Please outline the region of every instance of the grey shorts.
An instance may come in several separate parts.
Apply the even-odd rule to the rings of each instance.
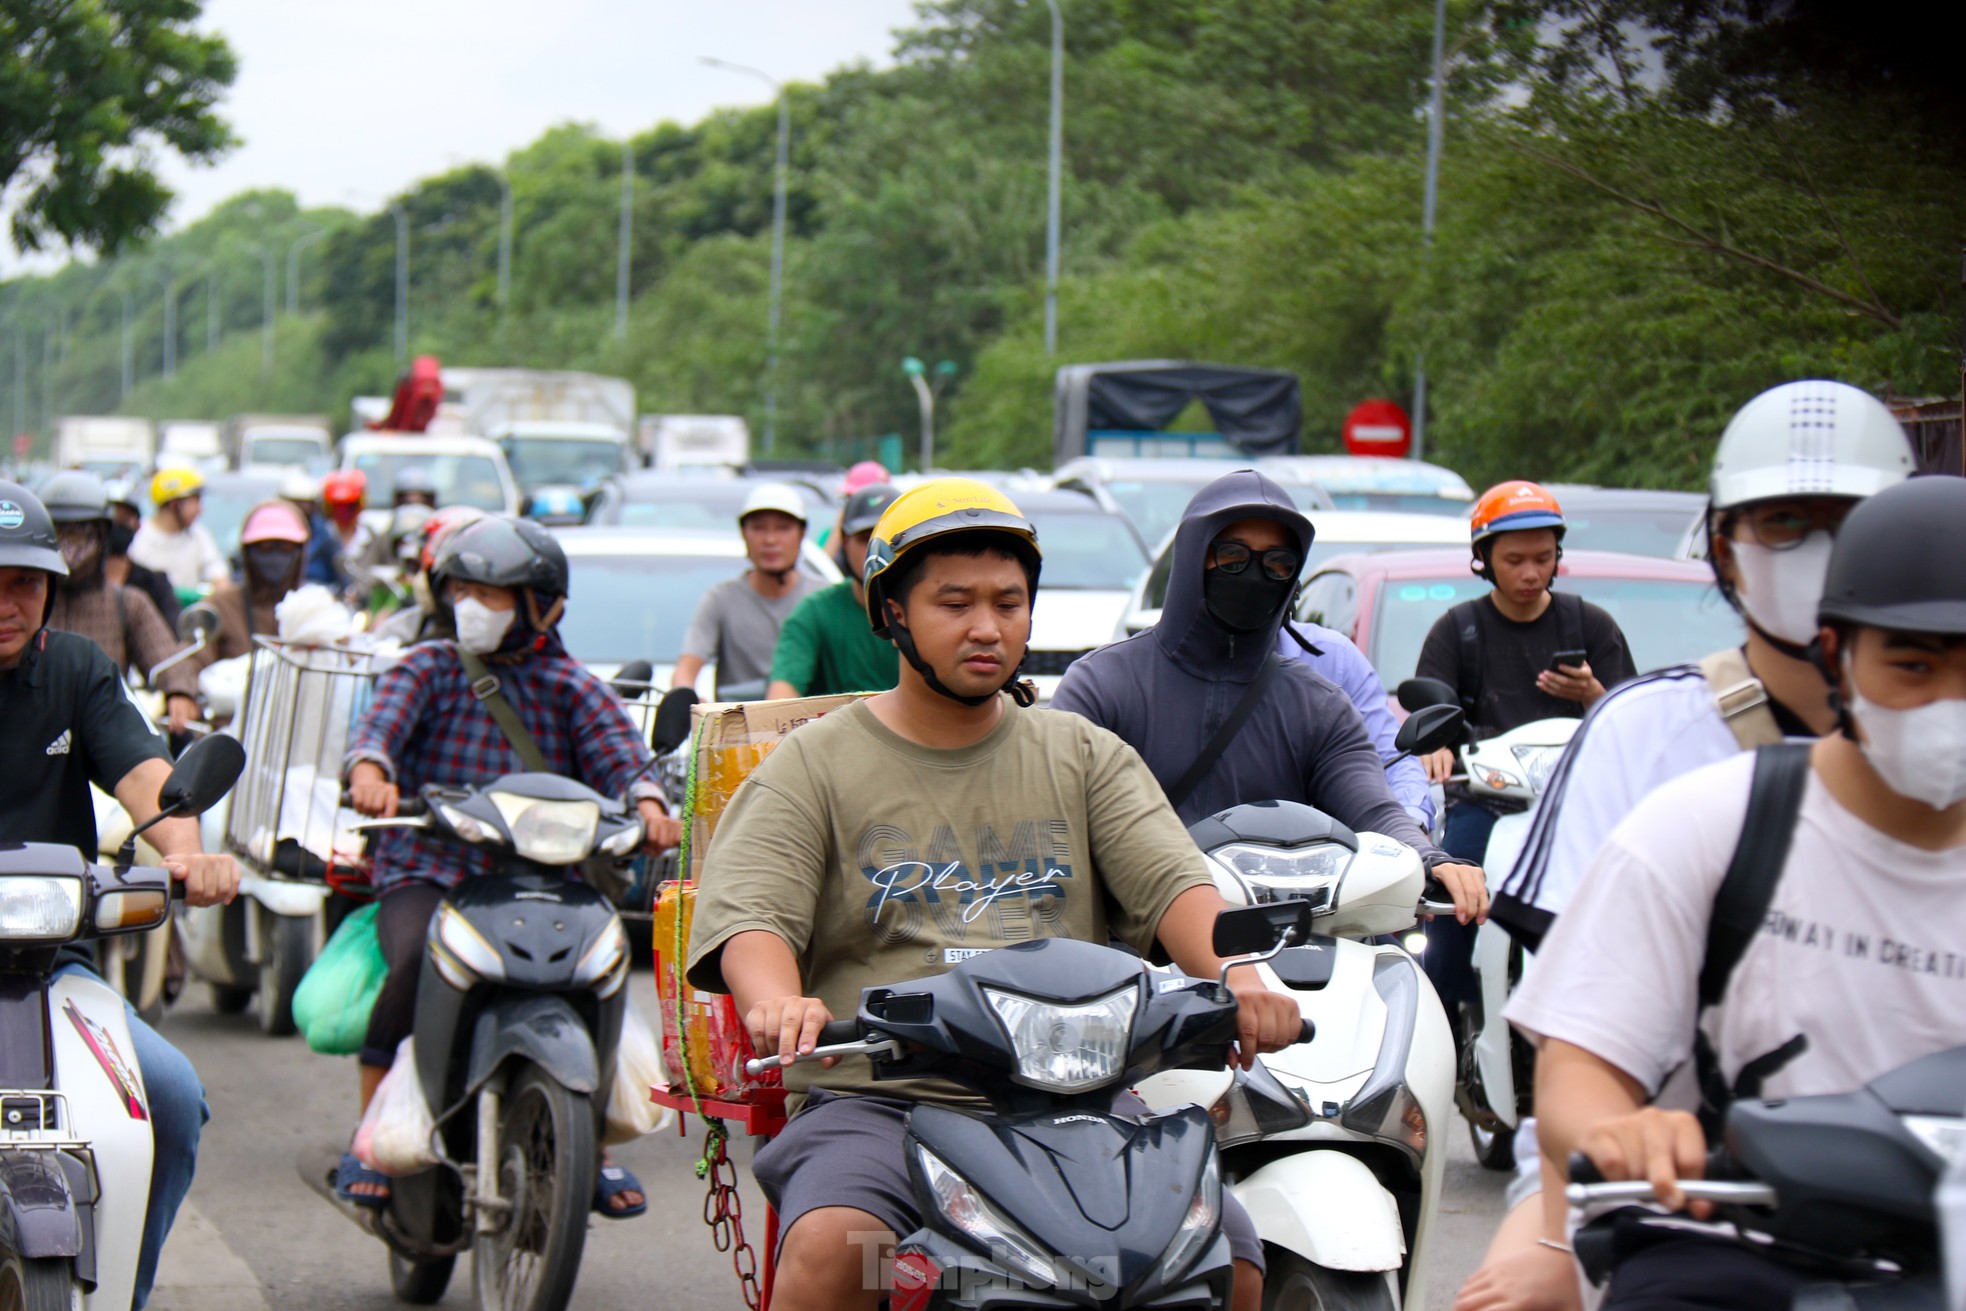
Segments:
[[[921,1226],[902,1148],[910,1102],[878,1097],[814,1092],[800,1112],[753,1158],[753,1175],[778,1214],[781,1238],[804,1213],[826,1207],[850,1207],[874,1216],[900,1237]],[[1240,1203],[1224,1189],[1222,1227],[1234,1258],[1264,1270],[1263,1249],[1250,1216]],[[1124,1114],[1144,1113],[1148,1108],[1131,1093],[1123,1094],[1114,1108]]]

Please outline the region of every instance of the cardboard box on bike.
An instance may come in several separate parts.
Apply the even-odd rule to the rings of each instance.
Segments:
[[[731,997],[689,987],[682,978],[697,885],[717,824],[739,786],[764,757],[797,728],[860,700],[866,693],[755,702],[699,705],[693,710],[691,735],[695,777],[694,803],[684,818],[690,827],[689,882],[663,885],[656,898],[653,920],[655,978],[660,999],[663,1061],[680,1085],[692,1085],[699,1096],[739,1101],[782,1086],[778,1072],[758,1077],[745,1076],[742,1064],[754,1054]]]

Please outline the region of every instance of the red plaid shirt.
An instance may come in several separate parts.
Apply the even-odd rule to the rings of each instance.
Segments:
[[[475,785],[527,769],[486,707],[473,694],[453,641],[430,641],[412,648],[402,661],[379,677],[374,701],[353,734],[344,762],[343,776],[360,760],[375,761],[408,796],[426,784]],[[552,772],[577,779],[605,795],[632,801],[662,793],[650,774],[653,754],[609,687],[564,654],[533,654],[515,662],[492,666],[502,689]],[[371,880],[380,892],[413,880],[453,888],[468,877],[491,871],[495,854],[412,829],[379,830],[371,840]]]

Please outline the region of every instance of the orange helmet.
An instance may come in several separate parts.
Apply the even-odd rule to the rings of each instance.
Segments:
[[[1565,532],[1565,522],[1558,501],[1541,486],[1532,482],[1518,480],[1501,483],[1485,491],[1476,502],[1471,515],[1471,544],[1478,548],[1481,543],[1502,533],[1545,528],[1553,529],[1560,544]]]
[[[322,498],[327,505],[361,505],[365,503],[367,478],[360,469],[344,469],[330,473],[322,480],[321,491]]]
[[[423,542],[418,562],[420,571],[427,574],[434,565],[436,557],[446,538],[460,528],[485,517],[485,511],[472,506],[460,505],[440,509],[431,516],[424,527]]]

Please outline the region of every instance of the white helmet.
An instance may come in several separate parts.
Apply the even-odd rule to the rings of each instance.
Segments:
[[[809,513],[806,500],[796,488],[781,482],[769,482],[758,485],[751,491],[737,516],[740,526],[753,512],[776,511],[797,520],[803,527],[807,522]]]
[[[321,488],[318,480],[303,470],[295,469],[283,476],[278,488],[279,498],[300,503],[320,501]]]
[[[1710,483],[1711,502],[1715,511],[1775,498],[1815,496],[1863,498],[1908,478],[1914,471],[1913,451],[1905,432],[1887,408],[1868,393],[1842,382],[1806,380],[1782,384],[1761,393],[1740,409],[1726,427],[1716,451]]]

